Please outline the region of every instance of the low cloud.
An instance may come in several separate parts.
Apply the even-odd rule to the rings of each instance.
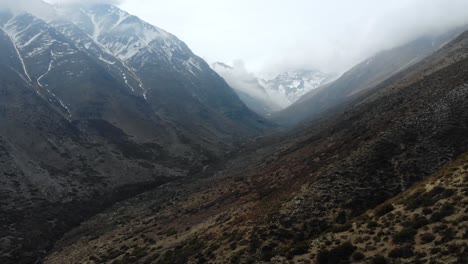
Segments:
[[[237,59],[244,59],[247,69],[256,72],[274,72],[300,68],[316,68],[326,72],[341,72],[381,50],[395,47],[425,34],[438,33],[468,23],[468,0],[386,0],[382,1],[370,0],[295,0],[291,1],[277,0],[230,0],[214,1],[172,0],[168,1],[144,0],[134,0],[123,3],[122,8],[176,35],[186,42],[195,52],[211,62],[220,61],[228,62]]]
[[[15,13],[16,12],[26,11],[31,13],[36,14],[40,12],[45,12],[50,9],[50,5],[45,2],[41,0],[14,0],[16,1],[8,0],[0,0],[0,10],[3,11],[10,11]]]
[[[118,5],[123,3],[123,0],[49,0],[49,2],[57,4],[66,5],[88,5],[86,6],[93,5],[107,4],[112,5]]]
[[[7,11],[15,13],[26,12],[43,17],[50,15],[52,11],[51,4],[64,5],[80,5],[91,6],[95,5],[104,4],[118,5],[124,2],[122,0],[0,0],[0,11]]]

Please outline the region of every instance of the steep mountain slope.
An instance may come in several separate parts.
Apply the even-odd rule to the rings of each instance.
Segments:
[[[51,242],[73,225],[77,224],[95,210],[100,209],[107,200],[103,195],[117,188],[142,182],[155,186],[167,180],[159,175],[175,176],[183,175],[183,171],[172,169],[167,159],[161,159],[161,166],[152,158],[150,150],[146,153],[143,147],[126,139],[123,133],[115,135],[115,139],[101,137],[97,128],[83,133],[78,124],[70,123],[67,115],[60,112],[60,105],[53,106],[46,100],[37,95],[33,87],[8,67],[2,66],[1,88],[0,120],[2,124],[0,128],[1,168],[1,219],[0,230],[2,241],[0,258],[2,263],[34,262],[50,246]],[[106,125],[95,120],[88,123]],[[121,196],[126,197],[124,189]],[[144,153],[146,157],[138,157]]]
[[[263,116],[268,116],[289,106],[299,99],[303,95],[317,88],[323,84],[331,80],[331,76],[316,70],[292,70],[278,75],[273,78],[267,80],[259,77],[254,74],[247,71],[242,63],[235,63],[233,67],[223,63],[217,62],[212,65],[212,68],[225,79],[247,105],[251,109]]]
[[[238,143],[261,134],[269,125],[245,106],[231,88],[201,59],[192,53],[188,47],[174,36],[148,24],[114,6],[104,5],[48,7],[49,12],[37,13],[0,11],[0,163],[0,210],[0,263],[35,263],[66,230],[114,202],[183,176],[193,176],[231,151]]]
[[[311,249],[314,240],[331,228],[339,232],[343,224],[409,188],[468,150],[468,31],[436,53],[382,83],[373,90],[359,96],[345,112],[338,112],[299,130],[277,137],[260,139],[256,145],[249,145],[237,158],[225,164],[226,169],[200,180],[169,184],[119,204],[67,234],[46,259],[46,263],[88,262],[96,263],[252,263],[259,261],[282,263],[297,261]],[[353,246],[346,245],[333,250],[334,256],[353,253]],[[442,205],[444,198],[435,196]],[[395,255],[399,262],[404,256]]]
[[[441,47],[461,33],[459,29],[437,36],[428,36],[422,37],[400,47],[395,48],[391,50],[381,52],[364,61],[343,74],[340,78],[333,82],[311,92],[305,95],[294,104],[280,112],[274,114],[271,119],[280,124],[287,125],[295,125],[306,120],[315,119],[328,110],[347,102],[351,101],[361,93],[366,92],[374,88],[381,82],[395,74],[413,65]]]

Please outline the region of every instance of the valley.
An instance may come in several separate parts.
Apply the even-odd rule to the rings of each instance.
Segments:
[[[307,264],[372,263],[464,263],[467,259],[468,199],[468,27],[456,28],[416,38],[405,44],[373,55],[339,76],[315,70],[289,70],[267,81],[248,71],[241,65],[209,64],[175,36],[111,4],[58,5],[37,1],[48,12],[0,9],[0,264],[121,263],[302,263]]]
[[[46,263],[85,262],[88,255],[94,252],[91,260],[99,263],[116,261],[146,263],[253,263],[260,261],[279,263],[318,261],[318,250],[323,249],[322,244],[314,244],[316,239],[330,230],[343,230],[347,223],[367,211],[404,191],[467,151],[467,115],[465,102],[467,77],[465,52],[466,32],[452,43],[413,67],[390,79],[375,92],[355,100],[353,111],[343,112],[339,111],[295,134],[267,137],[240,153],[238,158],[226,164],[225,169],[206,179],[175,185],[170,184],[117,205],[68,234],[57,246],[57,252],[46,258]],[[438,65],[439,57],[450,58],[448,66],[420,78],[419,70]],[[445,263],[456,263],[464,251],[444,252]],[[380,248],[379,254],[389,261],[395,257],[387,256],[388,251]],[[370,254],[354,262],[371,261],[374,255]],[[466,191],[466,182],[459,181],[460,194]],[[335,238],[335,243],[356,242]],[[463,207],[453,211],[463,217]]]

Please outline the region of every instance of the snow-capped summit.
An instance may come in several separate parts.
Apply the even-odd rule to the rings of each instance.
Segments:
[[[109,5],[96,5],[89,7],[83,7],[78,9],[65,6],[56,8],[60,18],[74,23],[94,40],[120,59],[126,61],[147,49],[151,49],[156,52],[164,51],[164,55],[168,58],[172,57],[172,53],[183,49],[184,45],[176,37],[165,31],[149,24],[136,17],[131,15],[115,6]]]
[[[289,103],[288,106],[297,101],[301,97],[310,91],[317,88],[322,85],[326,82],[330,80],[330,75],[321,72],[317,70],[291,70],[278,75],[274,79],[266,80],[262,80],[262,84],[270,89],[274,90],[285,97]]]
[[[310,91],[319,87],[331,79],[330,75],[328,75],[316,70],[291,70],[269,78],[261,78],[250,72],[244,67],[243,63],[238,61],[231,66],[224,63],[219,62],[212,64],[212,68],[227,81],[230,86],[235,90],[246,105],[258,113],[264,115],[269,115],[274,112],[281,110],[289,106],[295,102],[302,96]]]

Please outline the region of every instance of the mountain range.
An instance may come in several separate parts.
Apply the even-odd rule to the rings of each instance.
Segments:
[[[400,47],[381,52],[357,65],[335,80],[329,75],[316,71],[290,71],[269,80],[262,79],[240,67],[217,63],[211,67],[175,36],[111,5],[93,4],[52,5],[41,2],[44,10],[0,10],[0,263],[58,263],[327,263],[464,263],[467,258],[468,128],[468,30],[458,29],[416,39]]]

